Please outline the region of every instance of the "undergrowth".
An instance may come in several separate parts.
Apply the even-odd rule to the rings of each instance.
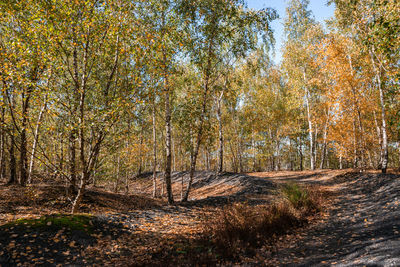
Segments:
[[[322,191],[310,186],[301,186],[295,183],[291,182],[282,186],[281,191],[283,195],[289,202],[293,207],[306,213],[312,213],[320,211],[322,205],[323,193]]]
[[[261,246],[267,243],[272,244],[276,238],[297,227],[304,225],[308,220],[309,216],[321,211],[323,195],[321,191],[315,188],[309,187],[304,187],[293,183],[289,183],[281,187],[279,200],[267,205],[262,205],[252,206],[247,203],[237,203],[226,206],[215,214],[204,218],[203,225],[203,239],[211,243],[218,251],[226,257],[230,257],[244,253],[251,253],[253,249]]]

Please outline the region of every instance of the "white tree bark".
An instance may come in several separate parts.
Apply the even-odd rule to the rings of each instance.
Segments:
[[[34,160],[36,152],[36,149],[39,137],[40,126],[42,121],[43,115],[47,107],[47,95],[44,102],[44,103],[39,113],[36,125],[34,134],[34,138],[32,146],[30,161],[28,173],[28,184],[31,184],[32,182],[32,175],[34,167]]]

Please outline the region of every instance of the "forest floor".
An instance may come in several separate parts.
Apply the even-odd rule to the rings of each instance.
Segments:
[[[166,206],[164,200],[154,200],[150,198],[152,188],[151,175],[144,175],[130,182],[130,195],[112,193],[100,188],[90,188],[86,193],[81,209],[82,217],[74,218],[65,215],[70,209],[63,186],[40,184],[25,188],[8,185],[0,185],[0,248],[0,266],[42,265],[46,266],[83,265],[105,266],[110,265],[152,265],[165,266],[210,264],[259,266],[266,265],[322,266],[326,265],[353,266],[400,266],[400,174],[381,174],[374,172],[360,173],[350,170],[322,170],[298,172],[276,172],[241,174],[226,173],[218,177],[211,172],[196,172],[189,203]],[[241,202],[256,205],[270,202],[276,198],[279,185],[288,181],[316,185],[332,193],[325,205],[325,210],[313,217],[310,223],[297,228],[280,237],[274,244],[257,248],[255,253],[232,259],[224,259],[208,245],[198,241],[202,234],[204,218],[213,214],[227,204]],[[173,174],[173,184],[175,199],[179,200],[182,176],[186,182],[187,173],[182,172]]]

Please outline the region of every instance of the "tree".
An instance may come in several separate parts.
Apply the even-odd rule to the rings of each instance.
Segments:
[[[314,170],[316,166],[316,144],[317,130],[314,122],[313,109],[313,101],[318,93],[313,92],[317,88],[313,88],[310,83],[314,76],[317,70],[313,68],[315,57],[308,48],[310,44],[318,42],[321,38],[323,34],[321,26],[314,21],[311,11],[308,10],[309,0],[291,0],[286,11],[287,16],[284,23],[285,27],[286,41],[284,49],[283,64],[284,71],[287,76],[289,86],[292,88],[293,95],[298,97],[304,99],[305,111],[307,117],[309,141],[310,169]],[[298,102],[302,105],[302,100]]]
[[[43,3],[48,24],[47,29],[50,36],[49,40],[54,63],[59,64],[56,72],[54,72],[55,78],[61,86],[56,93],[60,100],[59,117],[70,117],[63,121],[65,129],[69,134],[69,179],[73,187],[76,187],[77,192],[73,202],[72,213],[76,212],[78,207],[97,162],[102,143],[112,125],[118,117],[121,100],[124,96],[118,90],[119,79],[117,74],[123,58],[126,54],[126,48],[123,44],[127,41],[128,33],[132,31],[127,27],[131,22],[131,18],[126,16],[133,6],[130,2],[120,1],[109,2],[88,1],[73,5],[68,5],[61,3],[54,5]],[[76,152],[77,140],[79,165],[76,164]]]
[[[353,1],[349,2],[340,0],[335,0],[336,9],[335,14],[341,27],[347,29],[350,34],[363,49],[364,53],[369,54],[375,75],[374,80],[375,87],[379,93],[382,139],[382,152],[381,169],[384,174],[387,169],[389,156],[388,151],[386,96],[388,92],[387,85],[390,78],[387,73],[391,73],[393,68],[398,68],[398,58],[399,38],[397,33],[399,29],[398,18],[398,12],[400,9],[400,4],[396,1],[392,0],[388,1],[379,0],[375,1]]]
[[[269,28],[270,21],[276,18],[276,12],[271,9],[267,9],[257,12],[243,8],[243,2],[239,0],[233,1],[220,0],[218,1],[201,1],[194,4],[189,4],[184,1],[181,6],[181,11],[192,19],[189,29],[194,32],[190,35],[192,40],[189,50],[192,61],[200,71],[202,78],[202,107],[196,131],[195,144],[193,152],[191,154],[191,165],[188,185],[182,201],[187,201],[191,187],[198,156],[203,135],[203,130],[209,94],[219,73],[216,71],[222,62],[220,54],[224,52],[225,45],[238,57],[244,56],[247,51],[255,48],[257,38],[257,33],[264,32],[263,38],[267,43],[272,41],[272,33]]]

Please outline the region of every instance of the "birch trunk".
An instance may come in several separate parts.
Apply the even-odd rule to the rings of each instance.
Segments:
[[[204,87],[202,103],[202,112],[201,112],[199,125],[197,131],[197,135],[193,153],[191,156],[190,172],[188,184],[184,195],[182,199],[183,202],[187,201],[189,195],[193,180],[193,178],[196,167],[197,160],[201,143],[202,138],[203,128],[204,119],[206,111],[207,99],[209,87],[209,75],[206,75],[206,79]]]
[[[221,103],[223,95],[223,93],[222,91],[220,95],[217,99],[217,116],[219,131],[219,139],[218,160],[218,172],[220,175],[223,171],[223,162],[224,148],[223,131],[222,118]]]
[[[376,66],[376,62],[375,62],[373,50],[371,50],[370,53],[371,58],[373,67],[376,74],[377,88],[378,86],[380,101],[381,113],[382,127],[381,125],[382,133],[382,165],[381,167],[382,173],[386,173],[388,164],[388,145],[387,132],[386,119],[385,102],[385,98],[382,80],[381,81],[382,72],[380,68],[381,67]]]
[[[27,133],[28,121],[29,103],[32,87],[25,92],[22,93],[22,119],[20,137],[20,150],[19,169],[20,173],[19,182],[22,186],[25,186],[27,182],[28,174],[28,170],[27,147]]]
[[[357,168],[358,166],[358,144],[357,140],[356,123],[354,119],[353,121],[353,133],[354,153],[353,168]]]
[[[300,171],[303,171],[303,160],[304,156],[303,155],[303,151],[302,146],[303,146],[302,142],[302,138],[300,135],[299,139],[300,143],[299,141],[299,150],[298,148],[299,152],[300,160],[299,166],[300,164]]]
[[[153,132],[153,198],[155,198],[157,194],[156,195],[157,185],[157,172],[156,174],[157,168],[157,145],[156,122],[156,112],[155,97],[154,95],[153,104],[152,116],[153,130],[152,128]]]
[[[383,156],[382,143],[382,141],[381,128],[380,128],[377,120],[375,111],[373,112],[375,125],[377,133],[378,140],[380,149],[378,162],[377,167],[379,169],[381,169]]]
[[[36,152],[36,149],[39,137],[39,132],[42,119],[42,118],[47,106],[47,95],[44,102],[44,103],[39,113],[36,125],[34,134],[34,138],[32,146],[31,156],[30,161],[28,175],[28,184],[31,184],[32,182],[32,175],[34,167],[34,160]],[[55,153],[57,153],[56,150]]]
[[[352,91],[355,108],[355,109],[357,113],[358,124],[360,141],[360,148],[361,166],[362,170],[366,165],[364,157],[366,146],[366,144],[364,138],[364,133],[361,115],[359,100],[357,96],[357,90],[351,82],[349,82]],[[351,75],[354,76],[354,72],[352,64],[352,58],[349,54],[348,59],[351,72]]]
[[[323,169],[325,164],[327,151],[327,136],[328,130],[329,118],[330,110],[328,110],[327,114],[327,118],[325,123],[323,135],[323,145],[322,149],[321,158],[320,169]]]
[[[166,188],[168,200],[169,205],[174,203],[171,182],[172,160],[172,155],[171,132],[171,121],[170,98],[170,90],[168,80],[168,64],[166,51],[164,45],[162,48],[163,59],[164,73],[164,80],[165,102],[165,147],[166,151],[165,160],[165,177],[164,177]],[[163,8],[161,16],[162,20],[163,35],[167,34],[166,33],[165,11]]]
[[[70,188],[73,192],[77,190],[77,185],[76,180],[77,182],[76,175],[76,133],[75,129],[72,129],[69,136],[69,144],[68,148],[69,152],[68,154],[69,170],[69,176]]]
[[[310,166],[311,170],[315,170],[315,166],[314,164],[315,160],[314,155],[314,144],[313,131],[313,127],[311,118],[309,100],[308,95],[308,91],[306,88],[306,103],[307,111],[308,127],[310,143]]]
[[[197,135],[194,152],[192,155],[191,160],[190,175],[186,191],[184,196],[181,201],[186,202],[188,199],[193,180],[193,178],[196,166],[198,156],[202,138],[203,130],[203,126],[206,113],[207,100],[210,83],[212,64],[213,42],[213,38],[212,36],[208,48],[208,56],[207,65],[205,71],[202,102],[202,109],[199,120],[199,125],[197,131]]]
[[[6,137],[6,133],[3,126],[4,125],[5,109],[4,107],[1,107],[1,118],[0,124],[2,125],[0,129],[0,180],[6,179],[4,178],[6,177],[5,170],[5,147]]]
[[[171,134],[171,122],[170,99],[170,93],[169,89],[167,73],[167,69],[165,69],[164,83],[165,93],[165,116],[166,132],[165,141],[166,150],[165,173],[165,178],[164,178],[166,186],[167,195],[169,204],[173,204],[174,202],[172,191],[171,180],[171,173],[172,157]],[[166,63],[166,56],[164,51],[164,60]]]
[[[308,127],[310,143],[310,166],[311,170],[315,170],[315,162],[314,147],[313,128],[311,112],[309,96],[309,91],[307,86],[306,85],[304,86],[305,92],[306,105],[307,113]],[[304,82],[306,82],[306,75],[305,70],[304,68],[303,73]]]

